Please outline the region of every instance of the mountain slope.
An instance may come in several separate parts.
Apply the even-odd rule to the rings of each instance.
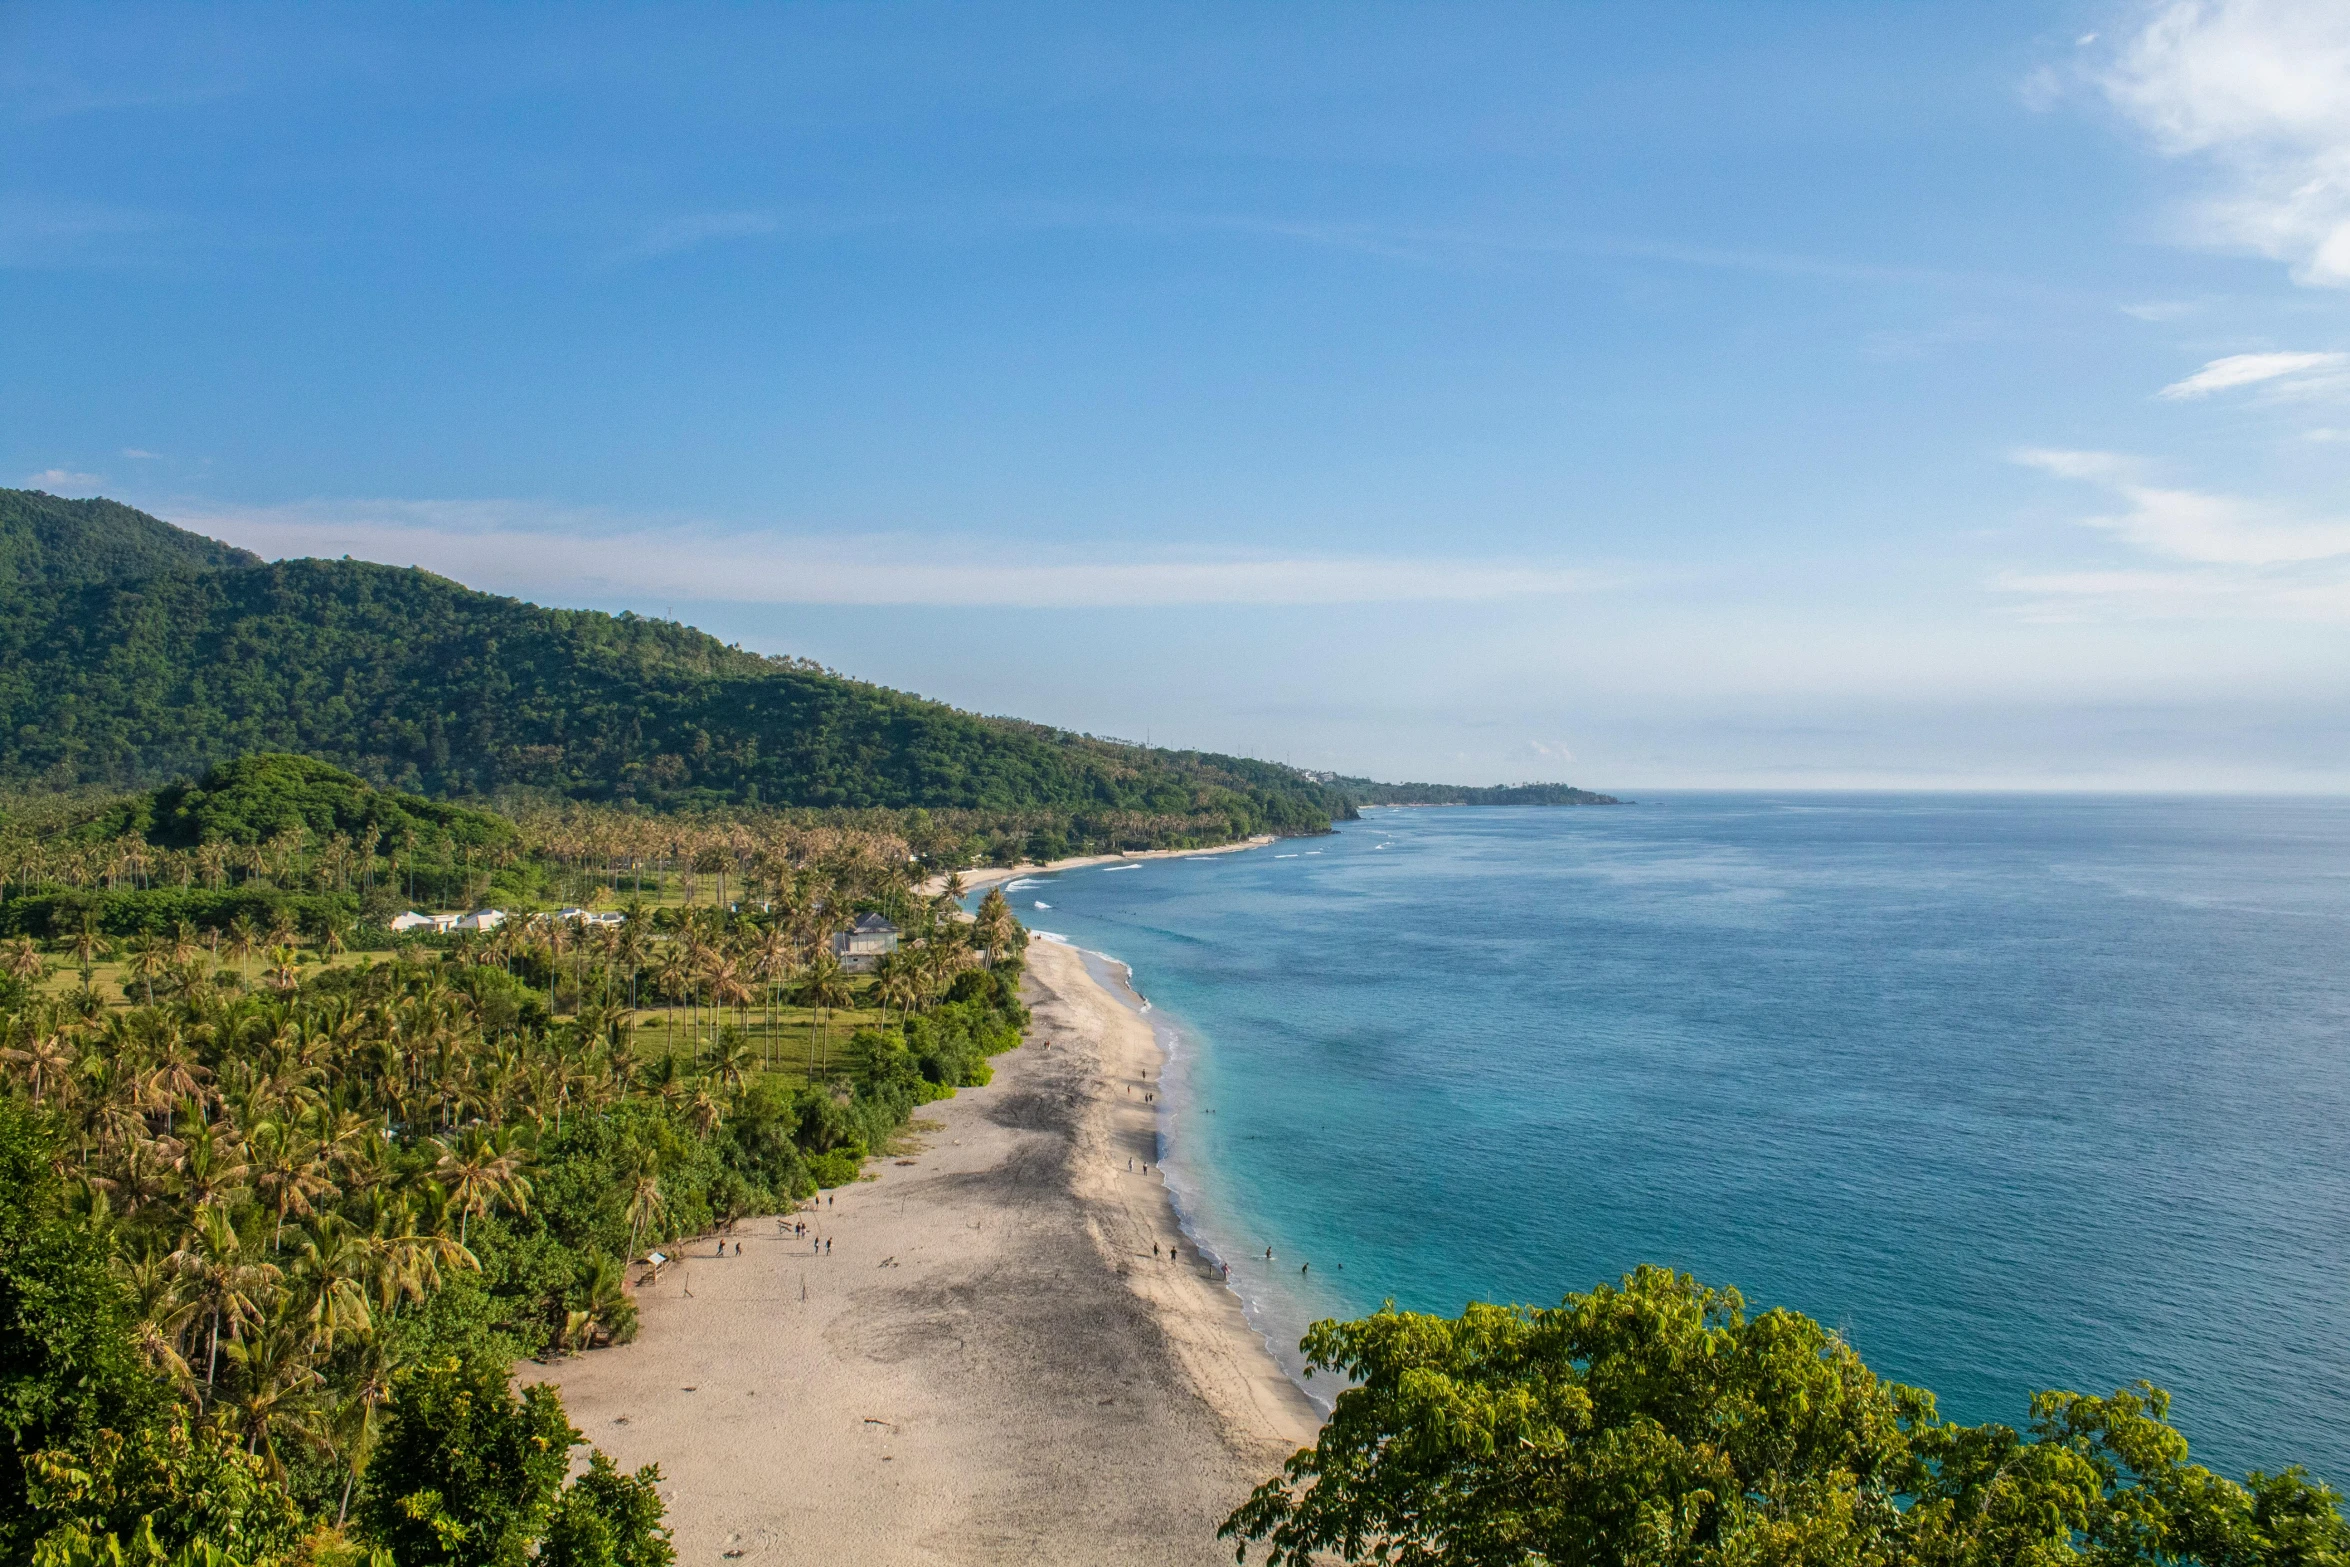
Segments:
[[[474,591],[422,571],[349,561],[294,560],[270,564],[114,504],[0,491],[32,538],[0,628],[0,782],[131,787],[202,774],[211,764],[253,751],[298,751],[387,786],[448,798],[525,786],[572,798],[665,807],[752,804],[1139,814],[1186,821],[1201,835],[1315,831],[1353,813],[1344,793],[1272,763],[1138,748],[985,717],[740,649],[675,623],[543,607]]]
[[[117,580],[169,571],[224,569],[260,565],[262,559],[250,552],[186,531],[122,504],[103,499],[72,500],[37,491],[0,490],[0,603],[27,589]]]

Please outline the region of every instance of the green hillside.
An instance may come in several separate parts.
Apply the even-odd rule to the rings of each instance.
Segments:
[[[216,763],[255,752],[292,752],[324,760],[378,785],[446,799],[528,789],[563,798],[660,808],[772,805],[1040,811],[1153,819],[1188,837],[1317,831],[1353,813],[1346,793],[1274,763],[1136,747],[968,713],[784,659],[762,657],[672,622],[548,608],[474,591],[423,571],[344,560],[267,563],[110,501],[66,502],[35,492],[0,492],[10,543],[0,629],[0,786],[139,788],[202,775]]]
[[[132,508],[105,499],[71,500],[36,491],[0,489],[0,603],[42,586],[86,584],[173,571],[208,570],[260,565],[259,556],[178,528]]]

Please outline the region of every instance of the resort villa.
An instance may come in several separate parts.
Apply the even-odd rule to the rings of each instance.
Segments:
[[[882,956],[897,952],[900,933],[895,925],[879,914],[869,913],[858,917],[846,932],[836,933],[832,939],[833,950],[844,971],[855,973],[871,972]]]

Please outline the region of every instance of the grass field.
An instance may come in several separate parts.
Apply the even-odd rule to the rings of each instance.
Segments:
[[[853,1005],[832,1010],[822,1021],[810,1007],[753,1005],[742,1009],[740,1027],[762,1066],[761,1077],[790,1086],[830,1079],[851,1034],[858,1028],[884,1024],[884,1013],[876,1007]],[[699,1060],[722,1026],[736,1026],[737,1014],[730,1008],[722,1017],[708,1008],[645,1006],[630,1013],[632,1045],[639,1060],[651,1062],[674,1050],[688,1073],[699,1072]],[[139,988],[124,962],[109,957],[92,965],[91,985],[111,1011],[139,1004]],[[63,997],[77,992],[82,982],[76,965],[51,957],[51,971],[36,987],[44,994]],[[345,953],[325,958],[311,952],[313,961],[299,965],[305,978],[325,968],[391,961],[384,953]],[[250,984],[258,984],[264,967],[258,958],[244,966]],[[871,989],[870,980],[851,980],[860,1002]],[[223,961],[220,967],[236,972],[240,965]]]

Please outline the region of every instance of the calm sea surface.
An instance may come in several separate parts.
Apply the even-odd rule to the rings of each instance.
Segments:
[[[1162,1145],[1189,1222],[1288,1361],[1306,1321],[1398,1304],[1452,1314],[1470,1299],[1548,1303],[1647,1261],[1665,1263],[1838,1326],[1880,1373],[1934,1389],[1950,1418],[2022,1422],[2032,1388],[2110,1389],[2142,1376],[2167,1387],[2197,1455],[2230,1473],[2299,1461],[2339,1485],[2350,1481],[2350,801],[1678,794],[1623,808],[1374,811],[1336,835],[1237,854],[1022,880],[1008,894],[1028,924],[1125,962],[1172,1048]]]

